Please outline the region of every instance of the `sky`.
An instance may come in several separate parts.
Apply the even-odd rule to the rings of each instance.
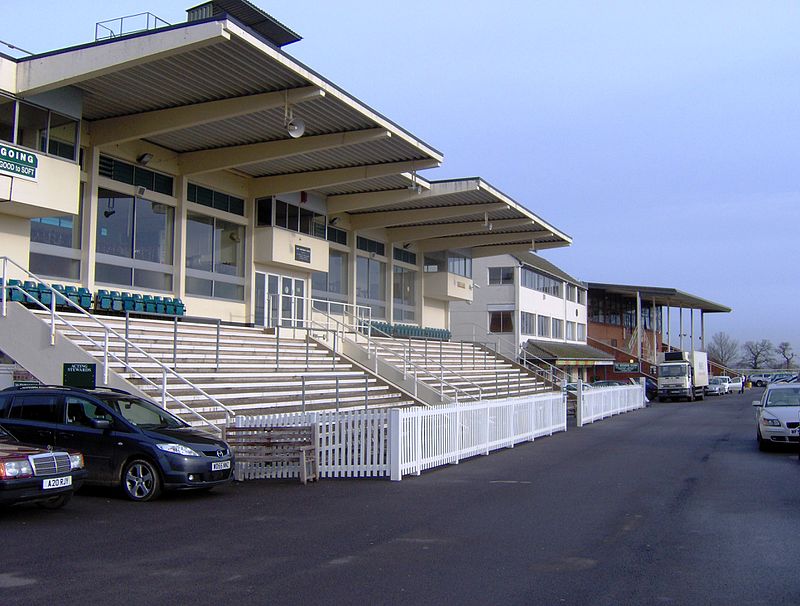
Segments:
[[[495,2],[416,0],[394,3],[365,0],[253,0],[256,4],[305,38],[284,50],[443,153],[443,167],[423,174],[431,180],[478,175],[572,237],[573,246],[541,253],[573,276],[586,281],[672,287],[733,308],[733,313],[706,316],[706,335],[724,331],[738,340],[788,341],[800,350],[800,324],[792,317],[800,297],[800,259],[797,234],[800,221],[800,4],[793,0],[700,0],[660,2],[648,0],[499,0]],[[94,40],[95,22],[149,10],[171,24],[185,21],[185,10],[201,1],[60,1],[18,2],[0,23],[0,39],[36,53]]]

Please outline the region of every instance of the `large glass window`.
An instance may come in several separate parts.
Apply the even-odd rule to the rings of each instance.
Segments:
[[[453,253],[448,253],[448,272],[468,278],[472,278],[472,260],[471,258]]]
[[[550,277],[533,270],[527,267],[523,267],[521,271],[521,282],[524,287],[542,292],[549,295],[562,298],[562,287],[563,283]]]
[[[563,320],[554,318],[552,320],[552,338],[559,339],[563,339]]]
[[[578,322],[577,327],[577,340],[586,342],[586,325]]]
[[[78,147],[78,120],[52,112],[44,108],[0,95],[0,139],[41,152],[75,161],[76,151]]]
[[[17,144],[32,149],[40,151],[47,151],[46,144],[47,146],[48,111],[44,109],[26,104],[22,103],[19,106],[17,128]]]
[[[16,109],[16,103],[14,100],[7,97],[0,96],[0,139],[9,142],[14,142],[14,125]]]
[[[381,242],[363,237],[359,236],[358,235],[356,243],[357,248],[365,252],[374,253],[381,256],[385,256],[385,244]]]
[[[148,169],[106,156],[100,155],[98,173],[102,176],[131,185],[146,187],[146,189],[167,195],[172,196],[174,183],[173,177],[152,171]]]
[[[489,285],[497,285],[514,284],[514,267],[490,267],[488,271]]]
[[[537,333],[539,337],[550,338],[551,322],[551,318],[547,316],[539,315],[537,317]]]
[[[174,210],[171,206],[107,190],[101,188],[98,193],[99,206],[97,224],[97,251],[96,278],[98,282],[167,291],[172,291]]]
[[[343,252],[331,249],[329,252],[329,265],[328,272],[312,272],[312,296],[317,299],[347,302],[348,275],[348,254]]]
[[[576,322],[566,321],[566,339],[572,341],[576,340]]]
[[[535,336],[536,334],[535,314],[523,311],[521,314],[521,325],[520,329],[522,334],[526,335]]]
[[[509,333],[513,332],[513,311],[493,311],[489,313],[489,331],[492,333]]]
[[[192,202],[234,214],[244,216],[244,200],[240,198],[194,184],[189,182],[187,190],[187,197],[188,201]]]
[[[386,288],[385,263],[370,258],[359,256],[356,262],[357,267],[356,286],[357,304],[372,307],[372,318],[386,318]]]
[[[80,260],[82,207],[81,203],[78,216],[71,215],[31,219],[30,247],[29,266],[31,272],[40,276],[58,278],[76,281],[80,280]]]
[[[240,301],[244,299],[244,226],[208,216],[187,212],[186,287],[187,294]]]
[[[397,322],[412,322],[416,321],[416,297],[415,293],[416,271],[398,266],[394,266],[393,271],[393,319]]]

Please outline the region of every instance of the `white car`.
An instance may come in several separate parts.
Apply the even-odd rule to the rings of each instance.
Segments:
[[[724,385],[724,389],[723,394],[728,394],[730,391],[730,386],[731,378],[728,376],[721,375],[723,376],[714,377],[720,380]]]
[[[757,408],[757,439],[760,450],[766,450],[770,445],[777,444],[798,443],[798,427],[800,423],[800,385],[794,384],[776,384],[768,386],[760,400],[753,402],[753,406]]]
[[[709,381],[709,385],[705,389],[705,393],[710,396],[715,395],[719,396],[726,392],[727,385],[718,377],[714,377]]]
[[[738,393],[742,391],[743,378],[741,376],[737,377],[732,377],[729,382],[728,387],[730,393]]]

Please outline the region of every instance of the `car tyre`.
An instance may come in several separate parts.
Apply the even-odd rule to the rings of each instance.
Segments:
[[[53,510],[61,508],[69,502],[73,494],[69,493],[70,494],[63,494],[52,498],[45,501],[38,502],[37,505],[42,508],[50,510]]]
[[[757,429],[757,441],[759,450],[763,452],[769,450],[770,445],[767,440],[763,439],[760,433],[760,430]]]
[[[144,459],[134,459],[127,464],[123,470],[121,487],[126,497],[132,501],[143,502],[153,500],[160,494],[162,486],[160,475],[155,465]]]

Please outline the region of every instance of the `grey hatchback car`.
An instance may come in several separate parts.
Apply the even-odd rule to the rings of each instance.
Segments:
[[[228,444],[213,435],[197,430],[151,401],[117,390],[79,388],[55,387],[11,388],[0,392],[0,424],[24,442],[61,449],[75,449],[83,453],[88,474],[85,483],[120,487],[127,498],[136,501],[148,501],[157,497],[163,489],[210,489],[231,480],[234,461]]]

